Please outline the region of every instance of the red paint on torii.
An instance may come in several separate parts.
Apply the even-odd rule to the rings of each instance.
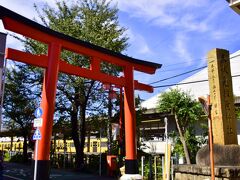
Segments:
[[[8,48],[6,51],[6,58],[15,60],[46,69],[44,77],[41,106],[43,110],[43,125],[40,129],[42,135],[42,139],[39,142],[38,158],[39,164],[37,179],[49,179],[49,172],[44,172],[50,169],[49,168],[50,141],[52,133],[53,118],[58,74],[60,72],[92,79],[106,83],[114,84],[124,88],[125,133],[126,141],[126,156],[125,163],[126,174],[138,174],[138,170],[136,152],[136,125],[134,99],[134,89],[143,90],[150,92],[154,91],[152,87],[134,80],[133,74],[135,70],[150,74],[154,74],[157,68],[161,68],[160,64],[135,59],[106,49],[74,38],[52,30],[15,13],[1,6],[0,7],[0,16],[6,29],[30,38],[37,40],[48,45],[48,55],[35,55],[17,50]],[[74,66],[60,59],[62,49],[90,57],[91,64],[89,69]],[[123,77],[112,76],[101,72],[101,62],[107,62],[122,67],[124,75]]]
[[[60,72],[69,74],[83,77],[108,83],[118,85],[118,87],[123,87],[124,85],[124,78],[122,77],[111,76],[107,74],[100,72],[100,63],[95,61],[92,61],[91,68],[89,69],[74,66],[68,63],[63,60],[60,60],[59,69]],[[6,58],[32,65],[44,68],[48,68],[48,56],[44,55],[35,55],[17,50],[9,48],[7,48],[6,51]],[[136,80],[135,79],[134,84],[135,90],[140,90],[144,91],[153,92],[153,88],[151,86],[141,83],[140,83]]]

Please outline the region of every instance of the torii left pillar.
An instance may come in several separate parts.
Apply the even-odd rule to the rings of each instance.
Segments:
[[[58,77],[60,59],[61,45],[55,43],[51,43],[48,47],[48,68],[46,68],[45,73],[42,92],[42,99],[41,106],[43,110],[43,124],[41,128],[42,137],[40,141],[39,141],[37,161],[37,174],[36,179],[38,180],[49,179],[50,173],[50,145],[52,133],[53,120],[55,105],[56,90]]]

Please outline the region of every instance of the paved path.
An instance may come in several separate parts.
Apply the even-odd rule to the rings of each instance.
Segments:
[[[92,175],[94,174],[79,173],[74,171],[62,169],[51,169],[50,175],[50,179],[55,180],[99,180],[113,180],[118,178],[105,177],[103,176]],[[29,180],[31,176],[31,166],[17,163],[4,163],[3,180]],[[0,179],[1,180],[1,176]]]

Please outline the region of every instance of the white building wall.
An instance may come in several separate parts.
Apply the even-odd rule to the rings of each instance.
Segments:
[[[166,145],[165,141],[144,141],[143,144],[144,142],[145,146],[141,147],[142,149],[145,153],[154,154],[164,154]]]

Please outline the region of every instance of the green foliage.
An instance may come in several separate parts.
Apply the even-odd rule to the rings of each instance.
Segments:
[[[93,155],[85,155],[85,157],[87,164],[86,163],[84,171],[85,170],[87,172],[98,174],[99,170],[100,157],[99,153],[98,155],[91,154]],[[103,174],[107,175],[105,174],[107,174],[107,155],[106,153],[102,153],[101,156],[102,173]]]
[[[32,77],[31,71],[26,70],[26,65],[21,64],[17,63],[19,64],[14,64],[13,68],[7,71],[5,87],[4,108],[4,122],[5,126],[9,128],[9,134],[12,136],[17,136],[16,132],[20,132],[19,136],[23,136],[25,144],[24,142],[23,152],[24,160],[27,161],[27,141],[31,143],[31,136],[32,122],[34,118],[33,112],[38,104],[37,101],[39,94],[37,93],[32,93],[33,89],[35,90],[39,89],[38,82],[32,82],[30,77]]]
[[[8,71],[6,81],[5,87],[6,89],[5,94],[4,109],[5,109],[4,113],[6,117],[15,121],[20,128],[24,128],[25,126],[29,126],[34,117],[33,118],[33,113],[36,106],[34,100],[36,97],[33,93],[32,95],[31,87],[32,89],[31,84],[28,83],[28,74],[24,70],[21,65],[20,65],[15,68]]]
[[[184,150],[181,142],[179,137],[176,132],[171,132],[170,134],[169,132],[169,137],[171,137],[173,139],[174,143],[174,148],[172,154],[176,154],[181,157],[184,157]]]
[[[154,157],[156,157],[156,161],[157,175],[156,179],[161,180],[162,178],[162,161],[161,156],[157,156],[147,155],[147,153],[144,157],[144,167],[143,169],[144,179],[155,179],[154,168]],[[139,164],[139,172],[143,171],[142,170],[141,164]],[[150,165],[150,160],[151,162],[151,168]],[[139,161],[140,162],[141,162],[140,158]],[[150,178],[151,177],[153,178]]]
[[[189,128],[186,132],[184,137],[187,143],[187,148],[188,146],[191,162],[191,163],[195,163],[197,151],[201,148],[202,144],[207,143],[202,139],[205,137],[196,137],[194,130]],[[169,135],[174,141],[174,148],[172,154],[176,154],[181,157],[183,157],[185,156],[183,146],[178,135],[174,132],[173,132]]]
[[[23,161],[23,155],[19,153],[17,153],[17,154],[12,156],[10,160],[10,162],[22,163]]]
[[[143,116],[141,115],[145,113],[144,112],[147,110],[143,108],[140,106],[142,99],[141,101],[140,96],[136,96],[138,97],[135,97],[135,101],[136,115],[136,120],[137,126],[140,125],[141,121],[143,120],[142,118]]]
[[[119,146],[118,141],[112,141],[111,148],[111,155],[118,155],[119,153]]]
[[[235,107],[236,116],[239,121],[240,119],[240,107]]]
[[[120,26],[118,22],[118,18],[117,14],[118,10],[116,6],[110,6],[111,1],[99,0],[83,0],[75,3],[73,2],[67,4],[66,1],[60,1],[56,3],[57,8],[53,8],[47,5],[41,10],[35,5],[35,7],[43,24],[52,29],[81,40],[118,52],[125,50],[128,45],[127,42],[128,38],[124,34],[126,29]],[[99,105],[100,101],[107,100],[102,93],[101,84],[84,78],[71,76],[63,74],[60,74],[59,78],[57,100],[59,113],[65,113],[64,116],[68,116],[72,111],[76,111],[78,115],[79,107],[88,106],[88,113],[97,112],[102,109]],[[90,57],[88,57],[65,50],[62,53],[62,58],[69,63],[77,66],[89,68],[90,63]],[[37,54],[46,54],[46,46],[36,41],[27,39],[25,46],[26,50]],[[103,66],[103,71],[117,75],[119,70],[114,66]]]
[[[193,163],[197,163],[195,161],[196,157],[195,159],[198,150],[200,149],[201,145],[199,140],[195,135],[195,133],[193,129],[188,129],[185,134],[185,137],[187,141],[185,142],[187,142],[187,146],[189,150],[191,162]]]
[[[202,117],[203,112],[202,108],[199,102],[198,102],[191,97],[188,93],[181,91],[178,89],[172,89],[169,91],[165,92],[160,96],[159,100],[159,104],[158,108],[160,112],[170,113],[174,115],[175,117],[176,124],[178,131],[178,133],[173,133],[172,136],[175,140],[175,143],[174,152],[180,154],[178,155],[183,155],[187,158],[188,163],[195,161],[195,157],[196,153],[199,148],[202,141],[201,139],[197,139],[195,133],[194,129],[194,125],[200,120],[204,117]]]
[[[195,100],[187,93],[178,89],[171,89],[171,90],[162,94],[159,99],[159,104],[158,108],[160,112],[162,112],[174,114],[178,117],[179,123],[183,130],[187,129],[190,126],[198,120],[200,120],[203,112],[200,103]]]
[[[141,123],[141,122],[143,119],[143,114],[145,113],[146,109],[141,107],[140,105],[142,100],[141,100],[140,96],[136,96],[138,97],[135,97],[135,102],[136,118],[136,126],[139,127]],[[138,128],[136,129],[137,137],[137,146],[139,151],[141,151],[143,149],[148,148],[141,140],[140,142],[140,137],[143,137],[143,131],[140,131],[140,128]]]
[[[4,152],[4,161],[8,161],[6,162],[10,161],[10,154],[8,152]]]

